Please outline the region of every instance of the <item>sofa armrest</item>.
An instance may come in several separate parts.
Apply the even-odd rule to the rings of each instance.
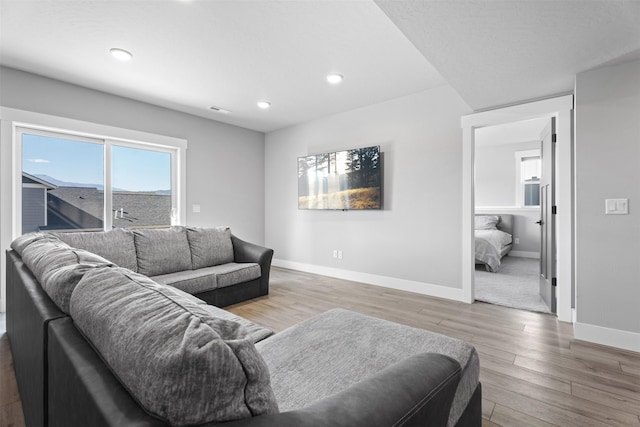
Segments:
[[[234,256],[234,261],[239,263],[248,262],[258,263],[261,268],[261,274],[260,285],[261,295],[267,295],[269,286],[269,278],[272,258],[274,253],[273,249],[266,248],[255,244],[244,241],[233,235],[231,237],[233,246]]]
[[[447,426],[451,406],[461,374],[461,369],[458,362],[444,355],[432,353],[426,353],[413,356],[395,364],[335,395],[331,396],[305,408],[293,411],[255,417],[222,424],[226,427],[260,427],[265,426],[294,427],[368,427],[400,425],[405,426]]]

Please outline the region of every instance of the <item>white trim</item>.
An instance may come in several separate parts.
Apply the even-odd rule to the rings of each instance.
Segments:
[[[573,95],[565,95],[554,98],[462,116],[461,122],[463,137],[462,168],[462,290],[465,302],[474,302],[474,257],[473,220],[475,210],[474,201],[474,171],[475,129],[483,127],[555,115],[557,119],[556,180],[556,204],[559,208],[556,220],[557,260],[557,269],[556,274],[558,282],[557,307],[557,318],[562,321],[571,322],[572,318],[571,284],[573,283],[573,271],[571,267],[573,258],[572,238],[572,188],[573,182],[571,176],[572,166],[571,149],[572,145],[571,122],[571,113],[573,109]]]
[[[358,282],[415,293],[458,301],[462,301],[462,293],[461,289],[452,288],[444,286],[390,277],[346,270],[302,263],[279,259],[273,259],[272,266],[279,267],[331,277]]]
[[[509,252],[509,256],[514,257],[530,258],[534,259],[538,259],[541,257],[540,256],[539,252],[521,251],[520,251],[513,250]]]
[[[523,208],[535,209],[540,210],[540,206],[524,206],[524,183],[522,179],[522,163],[523,159],[532,158],[536,158],[540,159],[541,149],[537,149],[523,150],[514,152],[516,167],[515,200],[518,207]]]
[[[527,207],[507,206],[503,206],[487,207],[483,206],[481,207],[475,207],[475,213],[492,213],[513,212],[517,213],[520,212],[540,212],[540,207]]]
[[[574,336],[576,339],[619,348],[636,352],[640,352],[640,333],[614,329],[588,324],[576,322],[574,325]]]
[[[186,224],[186,151],[188,147],[188,141],[184,139],[94,123],[6,107],[0,107],[0,175],[0,246],[4,249],[8,248],[12,240],[21,234],[20,219],[13,211],[14,207],[21,205],[20,195],[21,175],[22,170],[21,151],[15,146],[17,126],[44,131],[75,134],[83,137],[107,139],[115,141],[119,144],[129,142],[145,145],[150,148],[175,150],[176,155],[171,167],[176,169],[176,183],[172,182],[172,188],[179,189],[180,194],[176,199],[177,211],[172,218],[172,224]],[[0,312],[6,311],[6,260],[4,256],[0,258]]]
[[[113,140],[134,142],[146,145],[150,145],[188,149],[188,141],[185,139],[172,137],[139,131],[61,117],[12,108],[0,107],[0,117],[4,120],[13,121],[16,126],[25,125],[30,128],[46,131],[68,133],[82,136],[90,138],[105,138],[105,136]]]

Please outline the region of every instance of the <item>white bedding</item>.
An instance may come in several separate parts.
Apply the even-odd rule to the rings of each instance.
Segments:
[[[512,236],[508,233],[495,229],[491,229],[487,230],[475,230],[475,260],[486,264],[487,271],[496,272],[500,269],[501,252],[504,247],[512,243]]]

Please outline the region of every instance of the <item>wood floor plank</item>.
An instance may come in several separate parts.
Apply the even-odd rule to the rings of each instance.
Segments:
[[[600,390],[596,388],[574,382],[572,384],[572,394],[575,396],[598,403],[604,404],[609,407],[618,409],[622,411],[634,414],[640,416],[640,395],[639,393],[636,399],[626,396],[618,395],[613,393]]]
[[[640,365],[633,365],[626,362],[622,362],[620,363],[621,369],[622,371],[626,373],[638,376],[640,376]]]
[[[0,354],[7,357],[7,359],[3,359],[0,363],[0,406],[4,406],[12,404],[20,400],[16,382],[13,364],[9,348],[9,343],[5,332],[0,335]]]
[[[552,376],[548,376],[535,371],[530,370],[514,364],[505,362],[501,360],[484,355],[480,355],[480,361],[482,367],[498,373],[522,380],[554,390],[568,394],[571,394],[571,384],[569,381],[556,378]]]
[[[502,405],[495,405],[495,407],[491,419],[491,421],[501,426],[542,427],[551,427],[558,426],[557,424],[553,424],[514,410]]]
[[[25,422],[21,403],[19,400],[8,405],[0,406],[0,426],[5,427],[25,427]]]
[[[639,353],[591,343],[579,340],[573,340],[571,346],[572,351],[576,354],[595,354],[614,358],[622,362],[627,362],[631,364],[640,364],[640,355]]]
[[[489,382],[483,383],[483,393],[487,399],[494,401],[497,405],[501,405],[522,413],[534,418],[540,420],[563,427],[604,427],[609,425],[581,414],[574,413],[535,399],[533,399]]]
[[[481,402],[482,410],[482,414],[483,418],[488,419],[490,419],[493,412],[494,406],[495,408],[495,403],[490,401],[486,399],[482,399],[482,404]]]
[[[484,355],[492,357],[512,364],[515,360],[516,354],[511,352],[498,349],[487,345],[474,343],[473,345],[481,356]]]
[[[569,413],[586,417],[590,420],[599,422],[606,425],[611,425],[623,427],[636,426],[640,425],[637,415],[622,411],[609,407],[604,404],[594,402],[544,387],[487,369],[481,367],[481,382],[498,386],[534,400],[540,401]]]

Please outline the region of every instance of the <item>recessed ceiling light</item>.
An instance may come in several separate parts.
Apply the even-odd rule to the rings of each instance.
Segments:
[[[270,101],[262,100],[257,102],[257,106],[262,109],[266,109],[270,107],[271,105]]]
[[[337,84],[341,82],[343,80],[344,76],[340,74],[336,73],[332,73],[327,75],[327,81],[332,84]]]
[[[110,51],[111,55],[117,59],[123,61],[127,61],[132,59],[133,55],[128,51],[123,49],[117,48],[111,48]]]
[[[224,114],[228,114],[232,112],[231,111],[223,108],[212,105],[208,107],[210,108],[209,109],[216,112]]]

